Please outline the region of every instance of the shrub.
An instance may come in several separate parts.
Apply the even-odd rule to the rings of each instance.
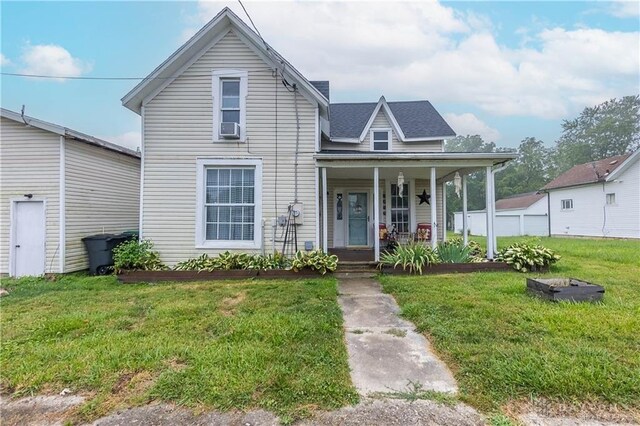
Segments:
[[[113,249],[114,268],[116,273],[126,270],[160,270],[169,269],[160,260],[159,252],[153,250],[153,243],[149,240],[137,241],[139,240],[132,240],[121,243]]]
[[[430,247],[422,243],[410,243],[406,245],[398,245],[393,252],[386,252],[382,254],[380,262],[380,267],[385,266],[390,266],[394,267],[402,266],[403,270],[409,270],[410,273],[417,273],[422,274],[423,268],[430,265],[439,263],[437,253],[433,251]]]
[[[298,251],[293,258],[291,262],[292,269],[298,271],[304,269],[309,269],[317,271],[323,275],[329,272],[334,272],[337,268],[338,260],[337,256],[327,254],[320,250],[313,250],[315,251],[306,252]]]
[[[252,255],[244,253],[234,253],[227,251],[215,257],[211,257],[207,254],[203,254],[199,257],[190,259],[180,262],[175,265],[174,270],[185,271],[209,271],[237,269],[268,270],[266,269],[286,269],[290,263],[288,259],[283,255],[279,253],[264,255]]]
[[[495,260],[503,261],[510,265],[516,270],[522,272],[535,271],[547,267],[561,259],[561,257],[551,250],[543,246],[526,243],[515,243],[501,250]]]
[[[437,248],[437,254],[441,263],[467,263],[471,261],[472,255],[471,256],[472,249],[469,245],[465,246],[462,241],[458,242],[448,241],[439,244]]]
[[[277,251],[276,253],[265,255],[255,255],[251,257],[248,261],[248,265],[247,269],[265,270],[282,269],[286,269],[290,267],[290,261],[287,257]]]
[[[175,265],[173,269],[179,271],[201,271],[206,270],[212,266],[213,260],[207,254],[203,254],[197,258],[193,258],[180,262]]]

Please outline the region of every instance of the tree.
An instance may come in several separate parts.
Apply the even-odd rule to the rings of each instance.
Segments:
[[[624,154],[640,147],[640,95],[633,95],[618,99],[614,98],[596,106],[585,108],[579,116],[572,120],[564,120],[562,124],[562,134],[557,142],[553,155],[554,177],[576,165],[609,157]]]
[[[545,147],[544,143],[534,137],[526,137],[520,144],[517,150],[518,154],[518,158],[512,161],[506,169],[496,175],[496,198],[498,199],[517,194],[530,192],[539,190],[549,181],[550,159],[550,154],[551,150]]]

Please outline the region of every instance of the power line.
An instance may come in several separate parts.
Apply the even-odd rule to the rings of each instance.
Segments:
[[[250,21],[254,29],[258,35],[265,45],[266,45],[266,43],[264,39],[254,23],[254,22],[248,12],[241,0],[238,0],[239,3]]]

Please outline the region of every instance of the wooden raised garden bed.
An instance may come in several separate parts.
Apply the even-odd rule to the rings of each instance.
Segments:
[[[436,274],[462,273],[479,272],[511,271],[513,270],[507,263],[501,262],[480,262],[478,263],[442,263],[423,268],[423,275]],[[385,267],[381,270],[384,274],[397,275],[410,275],[409,270],[403,270],[402,267]]]
[[[313,278],[322,276],[320,273],[310,270],[292,271],[294,270],[268,270],[264,271],[252,270],[224,270],[208,272],[204,271],[180,271],[169,270],[165,271],[127,271],[117,275],[118,280],[123,283],[158,282],[172,281],[177,282],[200,281],[238,280],[258,277],[269,279],[280,279]]]
[[[587,301],[592,302],[602,300],[605,291],[602,286],[571,278],[566,279],[560,278],[543,279],[535,278],[527,278],[527,291],[531,294],[546,300],[555,301]]]

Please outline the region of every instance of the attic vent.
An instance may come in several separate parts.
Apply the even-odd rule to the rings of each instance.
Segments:
[[[612,161],[608,164],[612,165],[616,164],[618,161],[619,160],[614,160]]]

